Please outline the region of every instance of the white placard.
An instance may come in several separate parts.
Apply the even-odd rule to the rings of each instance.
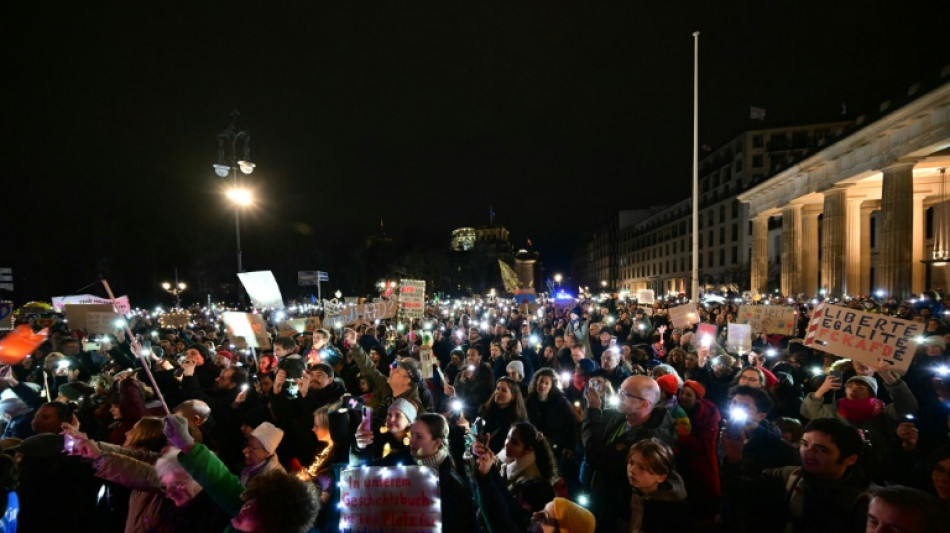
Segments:
[[[239,273],[238,276],[249,296],[254,306],[258,308],[283,308],[284,306],[279,288],[275,279],[271,271],[257,271],[253,272]]]

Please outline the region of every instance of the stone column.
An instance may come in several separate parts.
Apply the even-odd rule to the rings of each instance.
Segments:
[[[913,223],[912,258],[911,266],[912,274],[912,281],[911,285],[913,294],[919,294],[925,290],[926,278],[926,265],[922,262],[925,258],[925,253],[924,249],[925,241],[925,209],[923,203],[926,194],[913,194]]]
[[[862,243],[861,206],[864,198],[849,197],[846,201],[845,260],[845,274],[844,293],[850,295],[861,295],[861,286],[862,258]]]
[[[826,289],[829,296],[840,297],[844,294],[845,263],[846,245],[845,239],[846,233],[846,188],[833,188],[824,192],[824,210],[822,222],[822,273],[821,288]]]
[[[802,277],[803,287],[802,292],[809,297],[818,295],[819,285],[819,242],[818,217],[821,213],[822,205],[811,205],[805,207],[802,212],[802,234],[801,238],[802,244]]]
[[[902,300],[910,296],[912,289],[912,268],[911,263],[913,255],[912,243],[913,231],[913,163],[900,163],[883,169],[881,215],[880,288],[884,290],[887,297]]]
[[[794,295],[802,291],[802,205],[788,205],[782,211],[781,292],[787,296]]]
[[[750,262],[751,268],[751,289],[753,292],[768,293],[768,216],[764,215],[758,215],[752,221],[753,225],[752,230],[752,246]]]
[[[850,293],[854,295],[868,295],[872,294],[871,280],[871,217],[873,212],[880,209],[880,200],[874,200],[872,201],[865,201],[861,206],[861,279],[858,293]]]

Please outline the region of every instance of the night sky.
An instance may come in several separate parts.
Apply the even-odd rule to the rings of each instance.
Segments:
[[[216,135],[227,127],[233,108],[251,132],[258,206],[241,222],[245,269],[274,271],[282,281],[298,270],[320,269],[319,259],[357,245],[385,219],[387,233],[422,246],[444,245],[452,228],[488,224],[490,205],[518,248],[530,237],[548,269],[567,269],[574,242],[618,211],[677,201],[688,195],[691,180],[693,31],[700,30],[700,142],[715,147],[747,129],[841,119],[842,102],[851,117],[876,111],[881,100],[901,97],[914,81],[934,81],[950,58],[947,4],[938,2],[766,1],[624,2],[289,2],[284,4],[231,2],[78,4],[8,3],[3,7],[6,103],[3,107],[4,203],[8,224],[0,265],[15,267],[18,301],[72,293],[104,274],[136,299],[154,300],[157,282],[202,266],[234,271],[234,219],[211,166],[217,159]],[[766,121],[749,121],[750,105],[767,109]]]

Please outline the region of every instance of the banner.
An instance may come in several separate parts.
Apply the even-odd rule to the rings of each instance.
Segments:
[[[88,329],[87,317],[89,313],[114,313],[112,303],[84,304],[71,304],[67,303],[64,307],[68,327],[72,330],[82,329],[84,330]],[[115,330],[114,323],[112,328],[98,333],[109,333]]]
[[[191,320],[190,313],[187,311],[182,311],[178,312],[173,312],[165,313],[159,318],[161,326],[169,328],[174,327],[185,327],[189,325]]]
[[[9,301],[2,301],[0,304],[0,330],[8,330],[13,329],[13,304]]]
[[[654,290],[650,289],[643,289],[638,291],[636,296],[638,303],[645,304],[653,304],[655,301],[655,297]]]
[[[92,334],[107,334],[113,332],[119,328],[117,323],[124,323],[124,317],[116,312],[88,312],[86,316],[86,332]]]
[[[379,320],[389,319],[395,317],[397,313],[397,303],[393,300],[386,300],[384,301],[343,307],[340,313],[334,316],[326,316],[323,323],[326,328],[339,328],[348,325],[354,324],[360,321],[372,322]]]
[[[400,280],[399,295],[399,317],[402,319],[411,319],[423,318],[425,309],[425,280]]]
[[[728,351],[738,353],[747,353],[751,351],[752,341],[752,332],[751,325],[747,324],[742,324],[730,323],[728,325],[726,347]]]
[[[367,467],[346,469],[341,473],[340,488],[340,528],[341,533],[380,532],[406,533],[424,531],[442,531],[442,517],[438,473],[430,467],[420,466],[404,466],[400,467]]]
[[[254,306],[258,308],[283,308],[284,306],[279,288],[275,279],[271,271],[257,271],[255,272],[238,273],[238,276],[249,296]]]
[[[513,268],[500,259],[498,259],[501,275],[505,288],[506,292],[513,294],[517,292],[520,287],[518,278]]]
[[[736,323],[751,325],[753,334],[758,335],[762,333],[769,334],[777,334],[789,336],[794,335],[797,322],[797,313],[795,307],[768,305],[740,305]]]
[[[62,311],[67,304],[107,304],[110,306],[109,310],[112,311],[112,301],[107,298],[102,298],[89,294],[77,295],[53,297],[52,300],[53,307]],[[116,298],[116,309],[123,314],[128,314],[132,311],[129,301],[128,296],[121,296]]]
[[[700,323],[699,314],[695,303],[691,302],[689,303],[674,307],[668,309],[668,314],[671,322],[674,328],[686,329],[695,324]]]
[[[322,306],[324,311],[325,317],[338,315],[346,308],[345,304],[341,302],[337,302],[329,300],[322,300]]]
[[[821,303],[814,308],[804,341],[804,345],[844,358],[848,358],[876,366],[880,357],[892,365],[893,369],[902,373],[906,371],[914,357],[917,346],[917,335],[923,331],[924,324],[829,304]]]
[[[318,271],[298,271],[298,286],[318,286]]]

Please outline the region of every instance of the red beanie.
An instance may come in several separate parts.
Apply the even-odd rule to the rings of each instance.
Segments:
[[[758,367],[763,373],[765,377],[765,387],[770,388],[774,386],[778,383],[778,378],[769,370],[763,367]]]
[[[671,374],[667,374],[655,379],[658,385],[659,385],[660,389],[670,395],[674,395],[677,393],[679,386],[679,381],[675,375]]]
[[[705,395],[706,391],[704,386],[700,383],[696,381],[692,380],[688,380],[684,382],[684,387],[688,387],[691,388],[699,399],[703,399]]]
[[[219,350],[221,351],[217,351],[216,355],[219,355],[225,357],[229,359],[233,359],[233,355],[230,351],[224,350]]]

